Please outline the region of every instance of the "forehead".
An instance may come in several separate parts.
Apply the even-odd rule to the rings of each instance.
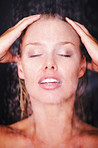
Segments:
[[[31,42],[46,42],[46,44],[49,40],[49,43],[53,43],[65,41],[74,43],[75,44],[79,44],[80,46],[80,39],[77,33],[76,32],[68,23],[57,18],[41,18],[41,19],[35,22],[28,27],[23,38],[23,43],[25,44]]]

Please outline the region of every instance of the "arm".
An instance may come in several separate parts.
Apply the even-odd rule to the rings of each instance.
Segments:
[[[21,35],[22,31],[32,23],[36,21],[40,18],[40,15],[33,15],[35,16],[30,16],[23,19],[19,22],[13,27],[7,30],[4,34],[0,36],[0,63],[17,62],[18,55],[13,55],[11,49],[12,44],[14,43],[17,38]],[[21,147],[19,148],[24,148],[29,144],[31,145],[30,139],[25,136],[24,135],[23,133],[18,130],[16,130],[10,127],[6,126],[0,126],[0,148],[14,148],[12,147],[16,148]],[[27,146],[30,147],[32,146]]]

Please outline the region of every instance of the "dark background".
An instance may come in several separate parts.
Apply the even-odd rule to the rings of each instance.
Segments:
[[[79,22],[85,26],[94,37],[98,40],[98,4],[97,0],[45,0],[1,0],[0,3],[0,35],[9,28],[16,24],[19,20],[26,16],[34,14],[43,12],[47,12],[58,13],[63,16],[67,16],[73,19],[74,20]],[[19,99],[19,89],[17,72],[17,68],[16,64],[10,63],[12,64],[6,63],[8,64],[0,64],[0,124],[2,124],[7,125],[18,121],[22,119],[21,118],[20,113],[21,113]],[[87,91],[82,99],[83,103],[84,112],[86,116],[84,119],[83,116],[81,112],[80,106],[76,106],[76,110],[79,117],[86,122],[94,126],[98,127],[98,74],[90,71],[88,71],[88,87]],[[13,53],[17,53],[19,41],[18,39],[15,44],[12,46],[13,50]],[[29,115],[31,109],[29,107],[28,109],[28,113]]]

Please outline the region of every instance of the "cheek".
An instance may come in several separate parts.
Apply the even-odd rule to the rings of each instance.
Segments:
[[[28,80],[33,78],[37,73],[38,70],[40,66],[39,66],[41,62],[39,61],[41,60],[34,60],[31,58],[23,58],[22,64],[24,76],[26,80],[27,78]]]
[[[73,72],[74,73],[69,74],[69,89],[70,87],[72,91],[75,92],[76,92],[78,83],[78,78],[77,73]]]
[[[72,90],[74,93],[76,91],[78,82],[79,68],[80,70],[79,65],[79,61],[75,62],[71,63],[73,62],[69,63],[67,63],[63,65],[63,69],[59,71],[61,71],[62,72],[65,86],[68,90]]]
[[[23,64],[23,69],[25,84],[26,88],[28,92],[29,94],[32,89],[32,87],[33,87],[36,80],[37,70],[37,65],[25,62],[25,64]]]
[[[78,78],[76,73],[73,71],[71,74],[71,70],[70,72],[66,74],[64,81],[65,85],[65,87],[67,90],[68,91],[76,92],[78,82]]]

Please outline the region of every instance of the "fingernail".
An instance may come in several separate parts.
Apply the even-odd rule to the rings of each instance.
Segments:
[[[69,20],[71,20],[67,17],[64,19]]]
[[[35,15],[38,17],[39,17],[42,15],[40,14]]]

